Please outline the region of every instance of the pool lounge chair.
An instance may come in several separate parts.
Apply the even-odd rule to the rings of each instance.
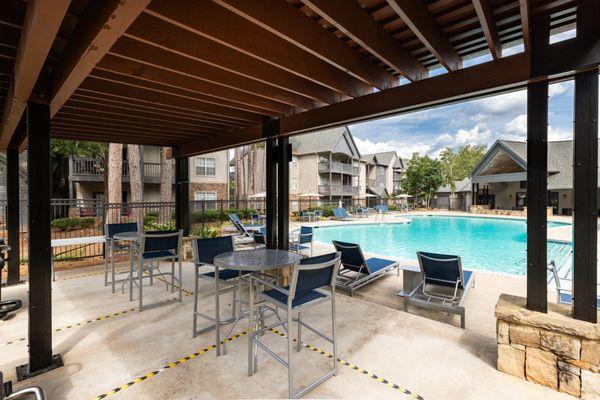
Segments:
[[[404,310],[408,312],[408,304],[461,316],[461,328],[465,329],[465,312],[464,305],[469,289],[474,286],[474,273],[462,269],[460,256],[422,252],[416,252],[423,278],[422,282],[405,297]]]
[[[334,215],[334,219],[341,220],[353,220],[353,218],[351,218],[346,209],[342,207],[338,208],[334,208],[333,211]]]
[[[393,270],[399,274],[398,263],[389,259],[373,258],[365,259],[360,246],[357,244],[338,241],[332,241],[336,251],[341,252],[342,269],[340,269],[337,280],[336,286],[341,289],[349,291],[351,296],[353,296],[354,291]]]
[[[236,214],[229,214],[230,220],[236,229],[238,234],[235,238],[235,244],[242,244],[253,243],[254,241],[253,233],[258,231],[259,232],[264,226],[244,225]]]

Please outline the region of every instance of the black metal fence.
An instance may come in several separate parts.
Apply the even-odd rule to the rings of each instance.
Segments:
[[[139,222],[145,231],[175,229],[175,202],[112,203],[105,203],[101,200],[87,199],[51,199],[51,234],[53,239],[99,236],[103,235],[106,222]],[[191,234],[202,236],[220,235],[229,224],[229,214],[235,213],[243,220],[249,222],[254,218],[264,219],[266,203],[264,198],[243,200],[207,200],[190,202],[190,212]],[[290,200],[290,218],[297,218],[301,211],[310,211],[321,210],[324,217],[333,217],[333,208],[342,206],[351,211],[358,208],[371,207],[384,203],[392,210],[399,206],[392,199],[373,198],[333,200],[318,198]],[[69,260],[103,256],[103,244],[54,247],[53,252],[56,260]],[[26,263],[28,259],[28,206],[26,201],[20,201],[20,250],[21,262]],[[0,200],[0,237],[7,238],[6,213],[6,200]]]

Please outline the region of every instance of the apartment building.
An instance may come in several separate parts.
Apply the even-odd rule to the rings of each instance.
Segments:
[[[361,186],[364,190],[361,195],[368,193],[384,198],[389,197],[400,191],[400,183],[405,169],[403,161],[395,151],[387,151],[378,153],[368,154],[361,156],[360,162],[361,174],[360,172],[361,182]]]
[[[360,154],[348,127],[341,127],[322,131],[311,134],[294,137],[289,140],[292,145],[292,161],[290,177],[290,198],[294,199],[303,194],[312,193],[318,193],[322,199],[336,200],[347,199],[359,196],[361,192],[359,175],[360,171]]]
[[[200,156],[190,158],[190,200],[205,200],[228,199],[229,170],[227,151],[221,151]],[[69,189],[69,198],[76,199],[104,199],[104,176],[105,170],[104,161],[100,158],[70,157],[68,177]],[[142,166],[143,194],[143,200],[147,202],[160,201],[160,183],[161,171],[160,148],[153,146],[141,146],[140,159]],[[122,201],[127,203],[131,198],[129,184],[129,167],[127,159],[126,150],[124,150],[122,170]]]

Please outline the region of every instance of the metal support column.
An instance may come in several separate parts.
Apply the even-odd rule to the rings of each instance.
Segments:
[[[266,139],[266,197],[265,201],[266,215],[266,244],[267,248],[273,249],[277,248],[277,157],[277,147],[275,139]]]
[[[592,70],[578,73],[575,77],[573,178],[573,202],[574,208],[573,231],[573,318],[581,320],[597,323],[597,242],[598,166],[598,68]],[[600,5],[596,2],[578,8],[577,23],[577,36],[599,35],[598,19],[600,15]]]
[[[19,284],[20,280],[20,202],[19,193],[20,195],[19,179],[19,153],[17,148],[8,148],[6,153],[7,161],[7,176],[6,180],[7,192],[7,208],[6,212],[7,238],[7,244],[12,248],[8,253],[8,266],[7,285]]]
[[[177,229],[182,229],[184,237],[185,236],[189,235],[190,225],[190,220],[189,205],[190,201],[189,194],[189,157],[176,158],[175,172],[176,172],[176,197],[175,201],[176,219],[176,223]]]
[[[29,324],[28,334],[29,354],[29,364],[17,367],[17,379],[22,380],[62,366],[62,361],[60,355],[52,355],[52,307],[51,286],[52,282],[51,259],[50,199],[51,194],[50,141],[50,105],[29,102],[27,108],[28,163],[29,237]]]
[[[265,118],[262,125],[263,135],[266,139],[266,197],[265,201],[266,215],[266,247],[272,249],[277,248],[277,197],[278,193],[277,186],[277,176],[278,148],[275,137],[279,134],[279,121]]]
[[[291,161],[291,145],[288,137],[280,137],[278,140],[278,156],[277,171],[278,195],[277,199],[278,207],[277,220],[278,232],[277,237],[278,245],[278,249],[285,250],[289,250],[289,164]]]

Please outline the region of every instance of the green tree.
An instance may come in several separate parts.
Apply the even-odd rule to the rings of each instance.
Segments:
[[[51,152],[52,156],[58,156],[67,157],[71,156],[78,157],[98,157],[105,158],[108,147],[106,143],[86,141],[79,141],[60,139],[51,139]]]
[[[484,155],[487,149],[485,145],[480,145],[474,146],[472,145],[460,146],[457,152],[451,147],[445,148],[440,154],[439,159],[443,167],[443,184],[451,186],[453,192],[455,189],[455,182],[466,178],[472,171]]]
[[[435,191],[443,184],[444,180],[443,166],[441,161],[433,159],[427,156],[421,156],[416,152],[410,160],[405,176],[401,182],[402,189],[409,194],[417,196],[421,196],[425,198],[425,205],[429,206],[430,200]]]

